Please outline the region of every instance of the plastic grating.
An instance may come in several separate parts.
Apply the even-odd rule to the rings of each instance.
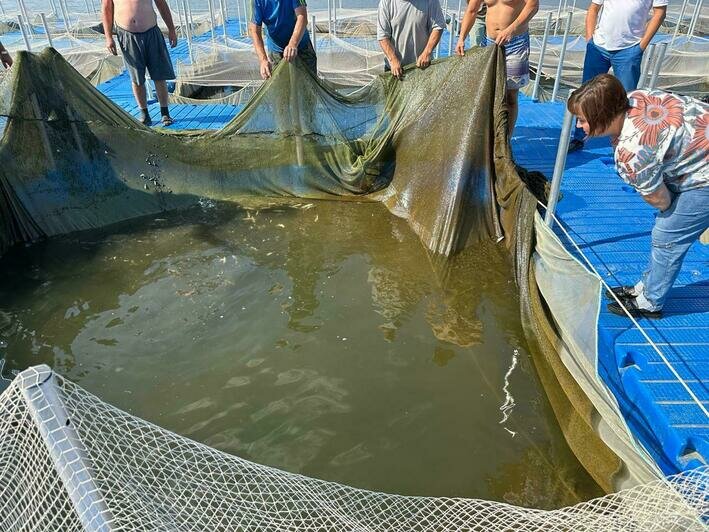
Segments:
[[[664,309],[664,317],[658,320],[640,319],[639,323],[664,356],[665,361],[628,319],[611,314],[602,304],[599,319],[598,373],[616,398],[629,427],[666,474],[694,468],[709,461],[709,420],[668,366],[667,361],[704,405],[709,409],[709,247],[696,242],[690,250]],[[617,176],[614,169],[612,150],[607,140],[595,139],[587,143],[586,149],[568,156],[557,215],[598,272],[609,285],[634,284],[647,266],[654,210]],[[551,179],[564,109],[563,103],[535,103],[521,96],[519,118],[512,145],[516,161],[526,168],[542,171]]]

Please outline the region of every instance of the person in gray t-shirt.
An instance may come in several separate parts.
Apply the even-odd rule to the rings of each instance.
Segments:
[[[402,78],[402,65],[414,63],[420,68],[425,68],[430,64],[432,53],[440,39],[445,25],[445,21],[439,0],[380,0],[378,11],[377,38],[385,56],[385,69],[390,70],[395,77]]]

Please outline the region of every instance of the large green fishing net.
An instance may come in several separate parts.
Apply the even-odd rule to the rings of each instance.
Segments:
[[[534,218],[538,199],[543,199],[544,177],[517,169],[512,159],[507,133],[504,57],[499,47],[475,48],[463,56],[435,62],[426,70],[406,69],[403,82],[385,74],[356,92],[345,95],[312,75],[298,63],[281,63],[239,115],[220,131],[173,133],[145,128],[84,80],[56,51],[49,49],[38,55],[20,52],[12,69],[0,85],[0,113],[9,119],[0,147],[0,255],[12,245],[55,235],[94,228],[193,204],[203,199],[242,201],[246,197],[287,196],[313,199],[382,201],[392,213],[406,219],[433,257],[445,257],[484,239],[503,240],[510,252],[522,307],[522,320],[533,348],[537,346],[537,364],[547,390],[563,390],[549,396],[573,449],[601,485],[610,490],[609,478],[619,470],[619,462],[593,433],[593,408],[560,362],[555,347],[559,339],[536,286],[530,264],[534,243]]]

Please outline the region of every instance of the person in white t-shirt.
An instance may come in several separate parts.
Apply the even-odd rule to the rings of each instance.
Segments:
[[[601,74],[607,73],[612,66],[614,74],[620,81],[627,92],[635,90],[639,80],[643,53],[665,19],[668,0],[592,0],[587,12],[585,23],[585,36],[587,43],[584,65],[582,84]],[[577,127],[568,151],[573,152],[583,148],[585,135],[582,129]]]

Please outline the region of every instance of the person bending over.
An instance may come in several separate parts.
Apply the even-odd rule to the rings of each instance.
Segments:
[[[641,64],[644,51],[665,19],[668,0],[592,0],[587,12],[585,23],[585,36],[587,43],[582,78],[582,84],[602,73],[607,73],[612,66],[614,74],[623,85],[626,91],[636,90],[641,72]],[[576,127],[568,152],[573,152],[583,148],[585,136],[582,127]],[[652,7],[652,16],[648,15]]]
[[[668,294],[679,273],[684,257],[691,246],[709,226],[709,105],[695,99],[655,90],[650,91],[638,90],[627,94],[621,82],[612,75],[602,74],[585,83],[567,101],[568,110],[578,117],[578,123],[588,136],[609,136],[615,148],[615,166],[621,178],[638,192],[646,202],[658,209],[651,238],[652,244],[648,268],[636,285],[611,288],[632,315],[653,318],[660,317]],[[607,309],[616,314],[625,315],[618,302],[610,302]]]
[[[401,79],[403,75],[403,65],[414,63],[420,68],[425,68],[430,65],[433,51],[439,42],[445,25],[445,21],[439,0],[380,0],[378,9],[377,30],[377,37],[380,46],[385,56],[385,70],[390,71],[394,77]]]
[[[539,5],[539,0],[484,0],[488,8],[486,16],[486,28],[487,36],[482,46],[489,46],[495,44],[504,47],[507,73],[506,94],[506,101],[508,109],[508,131],[511,136],[518,114],[518,91],[529,83],[529,64],[530,42],[528,30],[528,23],[538,11]],[[456,49],[456,53],[461,56],[465,54],[465,39],[473,26],[481,4],[483,0],[470,0],[466,8]]]
[[[102,19],[107,49],[114,55],[118,55],[113,36],[115,21],[115,32],[126,66],[131,78],[134,97],[142,113],[141,122],[146,125],[151,125],[152,121],[147,108],[145,77],[146,68],[154,82],[160,107],[163,125],[168,126],[173,123],[168,107],[168,93],[166,80],[175,78],[173,66],[162,34],[157,24],[157,18],[152,6],[152,0],[102,0]],[[155,0],[155,4],[168,29],[168,37],[172,49],[177,45],[177,37],[170,10],[165,0]]]
[[[4,67],[9,69],[12,66],[13,62],[12,58],[9,52],[8,52],[0,41],[0,62]]]
[[[292,61],[298,56],[313,75],[317,76],[317,57],[312,45],[307,27],[307,6],[305,0],[253,0],[253,9],[252,18],[249,24],[249,32],[254,44],[255,51],[260,62],[260,73],[263,79],[269,79],[273,69],[281,60]],[[265,23],[268,34],[267,44],[269,53],[266,52],[262,35],[262,27]]]

